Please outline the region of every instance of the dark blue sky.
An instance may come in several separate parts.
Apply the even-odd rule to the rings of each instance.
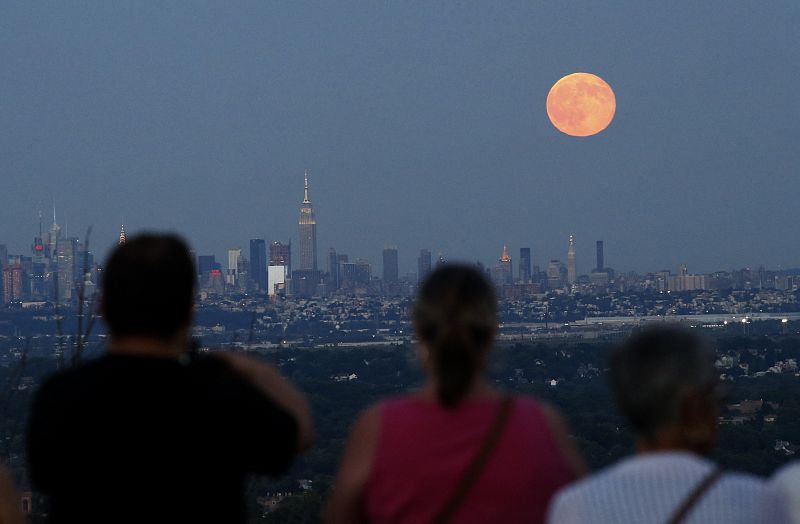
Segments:
[[[536,264],[565,256],[569,233],[577,236],[579,272],[592,269],[594,240],[605,239],[607,264],[618,269],[654,270],[686,263],[695,272],[749,265],[800,266],[797,220],[800,102],[799,3],[795,0],[768,2],[637,2],[296,2],[274,3],[191,2],[156,6],[154,2],[4,3],[0,9],[0,240],[13,252],[28,251],[40,206],[48,217],[55,196],[61,225],[78,235],[91,223],[97,249],[112,244],[123,219],[130,229],[175,229],[185,234],[200,253],[214,252],[221,260],[228,246],[247,247],[248,238],[296,239],[303,170],[310,170],[321,254],[328,248],[375,261],[378,272],[384,244],[398,245],[402,272],[414,269],[416,254],[423,246],[452,258],[494,262],[507,242],[516,261],[519,246],[531,246]],[[560,133],[548,122],[544,105],[549,87],[562,76],[577,70],[597,73],[615,89],[618,105],[614,123],[598,136],[579,140]]]

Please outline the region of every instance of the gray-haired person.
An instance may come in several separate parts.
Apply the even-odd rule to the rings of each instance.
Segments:
[[[619,407],[635,433],[636,454],[562,490],[551,504],[548,521],[552,524],[594,522],[625,524],[668,523],[781,523],[787,520],[781,497],[758,477],[724,471],[706,458],[716,443],[720,402],[720,385],[718,373],[714,366],[715,352],[702,338],[677,327],[660,327],[646,330],[632,337],[612,354],[610,361],[610,379]]]

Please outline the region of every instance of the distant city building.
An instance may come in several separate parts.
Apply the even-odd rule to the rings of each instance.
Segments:
[[[398,251],[396,247],[386,247],[383,251],[383,282],[387,285],[396,283],[399,279],[399,274]]]
[[[602,240],[598,240],[596,243],[596,269],[595,267],[596,272],[604,272],[604,244]]]
[[[122,223],[118,239],[118,245],[122,245],[126,243],[126,235],[124,225]]]
[[[567,256],[567,282],[571,285],[575,283],[577,279],[576,266],[576,256],[574,242],[574,236],[570,234],[569,239],[569,244]]]
[[[431,271],[431,252],[427,249],[421,249],[418,259],[418,279],[420,282],[424,281],[427,276]]]
[[[372,268],[370,263],[365,259],[356,259],[356,281],[359,283],[367,284],[370,282],[372,275]]]
[[[518,278],[521,283],[529,283],[531,280],[531,249],[527,247],[522,247],[524,248],[520,248],[520,256],[519,265]]]
[[[605,286],[610,282],[610,276],[608,272],[602,271],[593,271],[590,276],[590,281],[592,285],[597,286],[601,286],[599,287]]]
[[[367,260],[357,258],[355,262],[340,262],[341,278],[341,288],[352,291],[359,289],[367,290],[371,279],[371,266]]]
[[[47,240],[45,246],[45,256],[52,259],[56,259],[56,244],[62,238],[61,229],[56,220],[56,212],[54,206],[53,215],[53,223],[47,235]]]
[[[237,276],[238,280],[237,285],[240,290],[250,291],[252,284],[249,273],[250,269],[250,263],[248,258],[243,255],[238,256],[237,269]]]
[[[548,265],[546,273],[547,277],[547,287],[552,290],[561,288],[564,286],[567,274],[567,269],[561,261],[557,260],[551,260]]]
[[[291,243],[284,243],[277,241],[270,242],[269,253],[269,265],[280,266],[285,266],[290,274],[292,270],[291,255]]]
[[[236,287],[239,283],[239,260],[241,257],[241,249],[239,248],[228,249],[228,263],[225,280],[227,285]]]
[[[259,291],[268,291],[266,243],[264,239],[250,239],[250,267],[249,276],[251,280],[256,286]]]
[[[223,274],[222,265],[218,262],[214,261],[208,274],[208,278],[205,284],[208,291],[217,294],[223,294],[225,289],[225,277]]]
[[[314,212],[311,204],[309,192],[308,173],[305,173],[304,196],[300,209],[300,216],[298,225],[299,231],[299,269],[304,270],[317,270],[317,255],[316,222]]]
[[[286,291],[285,287],[288,273],[288,267],[281,265],[270,265],[268,268],[268,281],[269,285],[268,294],[269,296],[280,295],[284,295]]]
[[[321,296],[319,288],[321,281],[321,272],[313,269],[299,269],[291,271],[291,282],[289,285],[292,296],[302,297]]]
[[[671,275],[667,276],[667,289],[670,291],[684,291],[703,290],[708,289],[708,280],[706,275],[694,275],[689,273],[686,265],[682,265],[678,275]]]
[[[22,265],[18,264],[6,265],[2,268],[2,292],[3,303],[19,302],[25,298],[25,274]]]
[[[77,247],[80,241],[75,237],[64,239],[57,240],[56,248],[57,294],[57,300],[62,303],[68,303],[72,301],[74,297],[75,283],[75,262]]]
[[[328,283],[330,291],[333,292],[339,289],[340,285],[340,277],[339,258],[334,248],[330,248],[328,251],[327,261],[328,259]]]
[[[42,214],[40,210],[39,215],[39,226],[38,235],[34,237],[33,243],[31,247],[32,259],[32,264],[31,271],[29,275],[31,296],[32,300],[46,300],[52,297],[53,292],[49,285],[52,284],[52,275],[49,269],[51,261],[46,255],[47,254],[44,239],[42,220]],[[0,254],[0,262],[3,260]]]
[[[514,283],[513,282],[512,265],[512,259],[509,253],[508,247],[504,245],[501,255],[495,268],[493,274],[493,279],[496,285],[500,286]]]
[[[201,277],[201,278],[209,276],[211,271],[216,263],[215,256],[213,255],[200,255],[198,258],[198,271]]]

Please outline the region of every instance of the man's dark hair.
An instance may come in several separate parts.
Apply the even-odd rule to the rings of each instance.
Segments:
[[[112,336],[149,336],[165,339],[171,338],[183,327],[188,326],[191,320],[195,286],[195,269],[186,243],[177,236],[169,234],[143,234],[134,237],[115,249],[108,260],[103,273],[103,314]]]
[[[672,424],[678,422],[680,403],[687,392],[712,386],[718,379],[718,373],[714,366],[715,353],[712,347],[701,337],[686,329],[675,326],[648,328],[633,336],[610,355],[610,379],[619,407],[638,434],[647,438],[653,438],[659,430]]]

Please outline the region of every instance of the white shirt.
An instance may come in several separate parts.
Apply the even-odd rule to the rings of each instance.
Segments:
[[[622,524],[665,524],[689,495],[716,467],[711,461],[686,452],[660,452],[632,456],[558,492],[551,503],[548,519],[549,524],[607,523]],[[687,524],[746,523],[780,524],[788,522],[782,498],[762,480],[753,476],[725,472],[698,501],[683,522]]]
[[[790,518],[789,521],[793,524],[800,524],[800,462],[796,461],[782,468],[772,477],[771,484],[783,497],[786,502]]]

